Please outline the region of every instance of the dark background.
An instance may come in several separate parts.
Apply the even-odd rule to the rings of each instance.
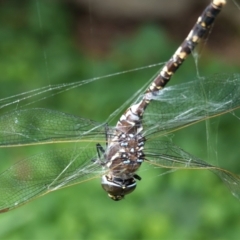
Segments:
[[[160,67],[151,67],[108,78],[104,77],[70,91],[65,91],[63,85],[59,85],[64,93],[49,92],[33,97],[33,93],[27,93],[28,98],[24,101],[12,103],[21,98],[18,94],[46,86],[81,81],[167,61],[172,54],[185,37],[208,2],[202,1],[147,1],[122,1],[122,5],[113,0],[109,6],[107,1],[62,1],[33,0],[28,1],[0,1],[0,78],[1,114],[21,107],[32,102],[28,107],[42,107],[57,110],[103,122],[157,72]],[[0,239],[220,239],[237,239],[240,234],[240,203],[216,176],[207,171],[181,171],[161,176],[161,170],[146,165],[141,172],[143,179],[134,193],[121,202],[112,202],[101,189],[98,179],[49,194],[13,211],[0,215]],[[200,76],[210,76],[215,73],[239,72],[240,38],[239,9],[230,1],[218,18],[208,39],[196,52],[201,54],[197,68],[191,56],[174,77],[171,85],[196,79],[199,71]],[[174,142],[190,152],[207,161],[213,162],[236,173],[240,173],[239,155],[239,111],[235,116],[228,114],[210,122],[211,132],[203,122],[174,133]],[[43,151],[44,146],[32,149],[25,147],[1,149],[0,165],[3,170],[15,162],[28,156]]]

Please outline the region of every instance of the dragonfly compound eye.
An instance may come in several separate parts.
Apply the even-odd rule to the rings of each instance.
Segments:
[[[108,193],[108,195],[112,200],[117,201],[118,201],[124,198],[125,195],[131,193],[136,187],[136,182],[134,179],[134,177],[131,177],[127,179],[123,179],[116,177],[104,175],[102,178],[101,184],[103,189]]]

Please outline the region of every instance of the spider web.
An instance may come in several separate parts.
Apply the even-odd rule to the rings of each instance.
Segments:
[[[13,109],[20,110],[23,108],[27,108],[32,105],[35,106],[49,99],[44,105],[48,105],[51,101],[63,102],[66,100],[59,100],[58,95],[66,94],[70,91],[73,92],[75,88],[80,92],[80,96],[77,98],[79,102],[87,102],[87,105],[78,105],[80,115],[91,118],[89,114],[90,110],[94,113],[99,108],[103,110],[110,108],[109,101],[112,102],[112,98],[114,95],[114,102],[118,94],[123,95],[124,100],[118,102],[118,107],[108,112],[104,112],[105,116],[104,121],[113,125],[124,110],[132,103],[138,101],[139,97],[144,91],[153,78],[149,78],[149,76],[140,83],[138,83],[137,79],[139,75],[144,75],[148,69],[156,71],[154,67],[158,68],[165,63],[154,63],[144,66],[129,68],[131,70],[119,71],[105,74],[104,69],[95,70],[102,65],[95,65],[93,72],[97,72],[97,77],[86,78],[86,80],[75,81],[55,84],[52,76],[55,74],[59,77],[58,73],[54,73],[56,67],[53,65],[54,59],[52,58],[54,51],[52,48],[48,49],[48,45],[40,45],[40,52],[42,56],[42,66],[43,71],[40,78],[44,78],[48,85],[46,86],[39,87],[29,91],[25,91],[2,98],[0,104],[2,109],[9,109],[6,107],[12,107]],[[37,22],[35,28],[36,29],[40,29],[40,37],[43,38],[42,42],[47,35],[45,32],[46,23],[44,23],[45,19],[44,6],[41,1],[35,1],[32,7],[38,15],[33,18]],[[206,133],[205,140],[209,152],[218,152],[216,145],[217,145],[218,136],[212,140],[210,139],[212,128],[211,124],[207,122],[206,125]],[[187,62],[183,64],[187,67],[182,66],[171,84],[178,84],[177,80],[182,77],[184,83],[189,73]],[[193,56],[196,68],[191,70],[195,78],[199,78],[200,67],[198,65],[198,58],[199,54],[194,54]],[[126,89],[132,85],[137,86],[131,93],[125,94]],[[153,28],[147,26],[143,31],[144,32],[148,32],[152,34]],[[114,85],[123,85],[122,92],[117,89],[113,90]],[[104,105],[101,99],[107,95],[108,102],[107,100]],[[91,105],[93,104],[89,99],[93,98],[97,99],[94,106]],[[100,93],[95,89],[104,84]],[[88,108],[90,109],[81,112],[79,106],[83,106],[83,109]],[[215,133],[219,132],[218,124],[216,124]],[[135,46],[136,42],[134,42],[127,47],[128,48]],[[95,62],[88,61],[89,65],[93,66]],[[136,72],[140,74],[134,77],[131,74]],[[128,60],[128,55],[124,55],[124,59]],[[98,100],[102,104],[101,107],[97,104]],[[93,17],[90,12],[91,22],[93,21]],[[177,100],[177,96],[173,96],[173,100]],[[189,77],[190,81],[195,79],[193,77]],[[168,52],[174,52],[175,48],[174,48]],[[31,84],[35,80],[31,78]],[[212,153],[208,153],[210,159]],[[216,156],[214,160],[218,160],[218,156]],[[94,27],[90,30],[94,32]],[[125,48],[120,45],[120,49]],[[58,68],[60,69],[66,62]],[[134,64],[131,62],[130,67]],[[125,100],[127,95],[128,101]],[[60,104],[55,107],[59,108]],[[109,96],[105,93],[109,92]],[[198,53],[199,49],[195,51]],[[226,74],[226,81],[228,77]],[[171,53],[167,56],[170,57]],[[98,72],[104,72],[101,74]],[[78,66],[80,69],[81,65]],[[128,79],[124,81],[123,79]],[[141,36],[142,32],[139,35]]]

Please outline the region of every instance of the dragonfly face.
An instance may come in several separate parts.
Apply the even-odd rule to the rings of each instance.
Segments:
[[[117,201],[118,201],[124,198],[124,196],[134,191],[136,187],[136,182],[134,178],[135,177],[127,178],[129,179],[124,179],[106,175],[104,175],[103,177],[102,175],[102,180],[101,184],[103,189],[108,193],[108,195],[112,200]]]

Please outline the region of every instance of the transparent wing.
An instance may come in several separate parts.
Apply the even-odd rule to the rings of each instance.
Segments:
[[[240,176],[236,175],[233,173],[224,169],[211,165],[200,159],[186,152],[169,141],[154,140],[150,140],[146,142],[146,143],[144,152],[146,156],[146,161],[152,164],[161,168],[178,169],[207,169],[218,175],[227,186],[230,190],[234,196],[240,199]]]
[[[103,171],[99,163],[92,161],[97,158],[96,147],[94,144],[92,147],[82,148],[69,148],[50,151],[30,157],[19,162],[12,166],[0,175],[0,212],[5,212],[17,207],[37,197],[55,190],[75,184],[100,176]]]
[[[144,112],[143,123],[145,135],[151,134],[152,133],[164,131],[166,133],[202,120],[232,111],[240,107],[240,74],[224,75],[216,75],[211,77],[173,86],[167,87],[157,93],[152,99],[152,101]]]
[[[41,109],[36,108],[32,109],[19,110],[8,113],[0,117],[0,146],[6,146],[36,144],[43,143],[75,141],[80,141],[83,137],[86,142],[90,137],[93,142],[95,138],[96,141],[104,139],[105,130],[103,125],[93,121],[60,112],[47,109]]]

